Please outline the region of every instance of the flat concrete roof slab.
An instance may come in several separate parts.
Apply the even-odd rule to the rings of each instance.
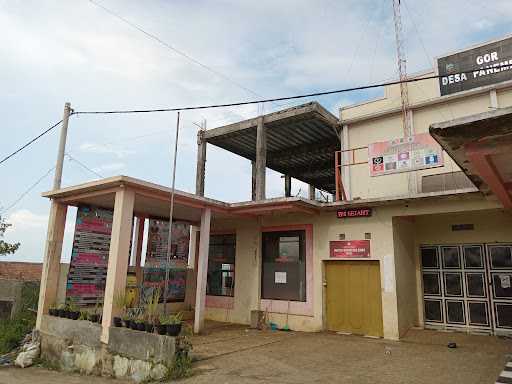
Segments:
[[[340,149],[339,134],[339,120],[317,102],[313,102],[269,114],[263,116],[267,140],[267,167],[276,171],[293,177],[330,193],[335,193],[334,152]],[[258,117],[225,126],[205,131],[204,138],[207,142],[254,161],[256,157],[256,136]]]

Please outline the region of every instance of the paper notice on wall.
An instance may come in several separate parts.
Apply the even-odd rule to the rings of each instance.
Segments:
[[[275,284],[286,284],[287,282],[287,273],[285,272],[275,272]]]
[[[511,286],[511,280],[510,275],[499,275],[500,279],[501,287],[504,289],[510,288]]]

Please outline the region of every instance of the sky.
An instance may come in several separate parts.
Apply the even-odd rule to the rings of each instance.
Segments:
[[[0,103],[2,139],[0,158],[5,156],[62,118],[64,103],[68,101],[75,110],[93,110],[157,108],[226,103],[292,95],[361,85],[397,77],[392,4],[392,0],[257,0],[169,0],[165,1],[93,0],[184,54],[179,54],[88,0],[0,0]],[[122,174],[165,185],[171,184],[172,150],[176,121],[176,113],[156,113],[142,115],[72,116],[69,126],[66,158],[62,186],[70,186],[95,179]],[[508,0],[429,0],[401,0],[408,73],[430,70],[437,56],[511,33],[512,2]],[[22,243],[18,252],[2,259],[17,261],[42,261],[50,202],[40,194],[51,189],[59,131],[55,130],[0,166],[0,215],[13,225],[6,233],[5,240]],[[175,187],[188,192],[195,192],[196,142],[197,126],[204,118],[209,129],[309,101],[305,99],[292,102],[186,112],[182,113]],[[207,153],[205,195],[224,201],[250,200],[250,161],[209,145]],[[378,89],[315,98],[336,116],[341,106],[377,97],[383,93]],[[283,181],[280,174],[267,170],[267,197],[284,195]],[[62,261],[69,261],[76,209],[69,209]],[[294,179],[291,193],[304,195],[308,187]]]

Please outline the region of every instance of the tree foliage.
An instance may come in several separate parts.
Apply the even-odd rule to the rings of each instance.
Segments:
[[[0,256],[3,255],[12,254],[19,248],[20,244],[21,243],[16,243],[12,244],[5,242],[3,239],[5,231],[12,225],[8,223],[0,216]]]

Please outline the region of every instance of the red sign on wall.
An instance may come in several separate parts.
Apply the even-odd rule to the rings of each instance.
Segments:
[[[337,217],[340,218],[364,217],[370,217],[372,214],[372,209],[370,208],[350,208],[346,209],[339,209],[337,212]]]
[[[370,240],[353,240],[351,241],[330,241],[330,258],[370,258]]]

